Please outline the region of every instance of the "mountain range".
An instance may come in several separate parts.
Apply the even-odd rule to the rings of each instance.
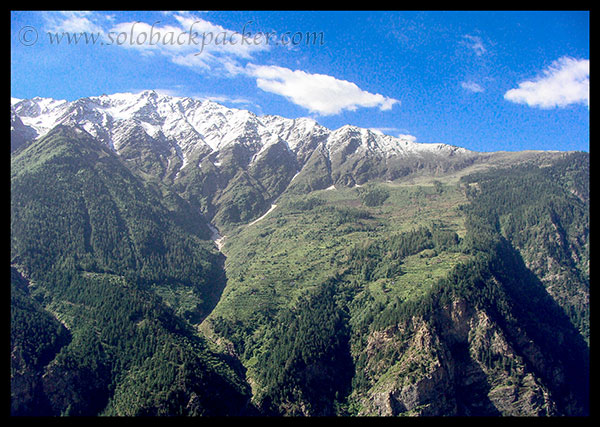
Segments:
[[[588,415],[589,411],[589,157],[587,153],[536,151],[483,153],[440,143],[423,143],[349,125],[331,131],[309,118],[290,119],[221,106],[216,102],[144,92],[96,96],[70,101],[43,98],[11,99],[11,412],[20,415]]]
[[[322,145],[330,157],[347,138],[357,139],[356,144],[360,151],[387,157],[429,153],[446,155],[467,154],[468,150],[443,144],[417,144],[408,139],[396,138],[353,126],[348,126],[332,131],[307,118],[291,119],[275,116],[258,116],[246,110],[230,109],[214,102],[160,95],[154,91],[144,91],[137,94],[126,93],[79,99],[73,102],[43,98],[34,98],[30,100],[10,99],[15,120],[20,119],[21,123],[14,124],[22,132],[30,132],[36,137],[41,137],[58,124],[78,124],[90,134],[120,154],[131,130],[136,129],[143,132],[147,138],[153,138],[157,144],[168,148],[169,154],[179,157],[182,169],[195,157],[202,159],[204,152],[219,153],[231,145],[242,144],[253,154],[252,162],[257,161],[272,144],[283,143],[290,152],[305,158],[300,153],[310,152],[310,146]],[[316,138],[321,144],[309,143]]]
[[[512,157],[511,153],[480,153],[442,143],[416,143],[411,137],[397,138],[379,132],[348,125],[332,131],[307,118],[291,119],[275,116],[258,116],[249,111],[228,108],[214,102],[162,95],[150,90],[135,94],[126,93],[78,99],[72,102],[43,98],[27,100],[11,99],[11,148],[16,150],[23,142],[44,136],[57,125],[77,126],[111,149],[138,171],[175,186],[180,194],[189,191],[198,208],[221,226],[228,222],[243,222],[258,217],[288,187],[300,192],[323,189],[337,184],[351,187],[375,179],[393,180],[420,172],[438,174],[461,170],[478,163],[503,162],[505,157]],[[236,193],[241,186],[255,198],[253,206],[241,206]],[[209,191],[196,194],[199,187],[210,187]],[[205,186],[207,179],[213,182]]]

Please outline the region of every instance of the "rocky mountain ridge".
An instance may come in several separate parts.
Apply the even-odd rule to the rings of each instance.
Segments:
[[[444,144],[430,144],[418,143],[408,138],[398,138],[354,126],[346,125],[331,131],[309,118],[288,119],[272,115],[258,116],[247,110],[229,108],[212,101],[163,95],[149,89],[136,94],[128,93],[82,98],[71,102],[37,97],[27,100],[11,98],[11,111],[37,137],[42,136],[58,124],[77,124],[119,153],[121,143],[130,128],[140,126],[149,137],[160,139],[169,144],[183,162],[183,168],[195,152],[210,149],[210,153],[217,153],[227,146],[236,142],[243,143],[252,150],[257,158],[271,145],[282,139],[293,153],[301,153],[307,150],[307,141],[317,140],[323,143],[330,155],[340,149],[345,140],[350,140],[362,150],[378,153],[389,157],[396,155],[404,156],[422,153],[468,154],[469,150]]]
[[[286,190],[303,193],[336,185],[355,186],[372,179],[392,180],[421,171],[436,173],[462,169],[482,158],[481,154],[462,148],[439,143],[432,144],[418,143],[408,138],[398,138],[350,125],[331,131],[309,118],[289,119],[272,115],[258,116],[250,111],[225,107],[212,101],[168,96],[152,91],[145,91],[136,94],[124,93],[77,99],[71,102],[38,97],[27,100],[11,98],[11,151],[45,135],[58,125],[73,126],[83,130],[118,154],[133,171],[175,189],[219,228],[236,223],[250,222],[266,212],[273,202]]]

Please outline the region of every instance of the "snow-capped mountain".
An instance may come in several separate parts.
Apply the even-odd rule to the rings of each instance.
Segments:
[[[223,148],[235,143],[242,144],[251,151],[255,160],[272,144],[283,141],[289,149],[300,157],[301,163],[313,149],[322,144],[329,154],[333,155],[350,144],[360,152],[375,154],[386,157],[416,155],[429,153],[452,154],[469,152],[465,149],[442,144],[426,144],[382,134],[353,126],[347,126],[331,131],[309,118],[290,119],[269,115],[260,117],[247,110],[229,108],[211,101],[169,96],[150,91],[145,91],[136,94],[124,93],[79,99],[71,102],[37,97],[29,100],[11,99],[14,114],[35,138],[42,136],[59,124],[69,124],[78,125],[119,153],[132,129],[139,129],[149,137],[164,144],[182,160],[181,167],[185,167],[195,153],[219,153]]]
[[[144,91],[136,94],[124,93],[84,98],[73,101],[40,98],[11,100],[11,150],[15,150],[43,137],[58,125],[74,126],[85,131],[114,151],[130,169],[144,176],[161,181],[191,202],[217,224],[247,222],[259,216],[285,191],[304,192],[327,188],[333,185],[353,186],[374,179],[391,180],[423,170],[438,173],[464,167],[472,163],[478,154],[465,149],[444,144],[427,144],[349,125],[333,130],[328,129],[309,118],[290,119],[272,115],[259,116],[247,110],[230,108],[211,101],[163,95],[153,91]]]

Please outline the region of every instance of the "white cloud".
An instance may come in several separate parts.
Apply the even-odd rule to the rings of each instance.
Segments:
[[[170,12],[163,15],[168,22],[157,21],[149,22],[134,21],[129,18],[127,22],[117,22],[114,15],[103,15],[97,12],[49,12],[46,17],[49,27],[56,31],[83,32],[102,32],[105,45],[137,51],[145,56],[159,55],[167,58],[173,63],[201,73],[208,73],[227,78],[243,76],[255,79],[257,86],[262,90],[285,97],[291,102],[305,108],[310,112],[322,115],[332,115],[361,108],[378,108],[382,111],[390,110],[399,100],[362,90],[354,83],[323,74],[314,74],[272,65],[254,65],[258,52],[270,50],[269,37],[264,33],[254,31],[252,21],[233,31],[205,20],[189,12]]]
[[[122,47],[136,49],[143,51],[149,50],[167,55],[196,56],[195,60],[187,57],[184,61],[181,57],[179,62],[191,66],[200,65],[202,69],[205,64],[222,57],[231,57],[247,59],[251,59],[254,53],[268,49],[268,45],[264,43],[242,43],[242,37],[239,32],[230,30],[190,14],[177,14],[172,17],[178,22],[174,25],[166,25],[158,21],[151,24],[144,22],[122,22],[113,26],[110,31],[115,39],[121,38],[124,42],[117,44]]]
[[[264,91],[283,96],[293,103],[307,109],[311,112],[323,115],[333,115],[338,114],[345,110],[354,111],[359,107],[368,108],[378,107],[382,111],[390,110],[394,104],[400,101],[379,94],[375,94],[362,90],[354,83],[323,74],[312,74],[299,70],[294,70],[277,66],[264,66],[249,64],[246,68],[248,74],[256,79],[257,86]]]
[[[580,103],[589,106],[589,59],[576,59],[565,56],[555,61],[535,79],[521,82],[517,88],[507,91],[504,96],[506,100],[531,106],[546,109],[566,106],[572,104]]]
[[[207,100],[216,102],[224,104],[229,103],[234,104],[249,105],[258,106],[254,102],[246,98],[240,97],[232,97],[225,95],[197,95],[196,97],[203,100]]]
[[[247,35],[252,33],[248,24],[236,30],[231,30],[203,19],[189,12],[171,12],[163,14],[166,22],[159,20],[148,22],[130,20],[125,22],[118,22],[115,15],[104,14],[97,12],[43,12],[47,30],[53,32],[86,33],[103,33],[102,43],[111,47],[135,50],[145,56],[160,55],[169,58],[173,63],[191,68],[201,72],[217,70],[231,76],[239,72],[239,60],[252,60],[256,53],[271,49],[265,39],[255,40],[247,40]]]
[[[122,22],[114,25],[107,33],[110,45],[130,49],[140,50],[143,53],[168,53],[173,54],[190,49],[189,43],[186,43],[187,36],[179,37],[182,32],[181,28],[174,26],[160,26],[156,23],[150,24],[143,22],[136,21],[132,22]]]
[[[210,71],[212,66],[216,62],[216,58],[211,54],[207,54],[202,56],[191,53],[192,54],[178,54],[170,55],[171,59],[173,63],[186,67],[191,68],[197,71]]]
[[[400,131],[399,130],[398,128],[390,127],[373,127],[369,128],[369,130],[377,134],[382,135],[389,134],[396,132]]]
[[[197,54],[201,55],[206,52],[211,53],[225,53],[237,57],[245,59],[251,59],[256,52],[264,51],[269,49],[268,43],[263,39],[258,39],[258,43],[253,39],[249,41],[246,36],[249,34],[249,28],[245,28],[247,24],[236,30],[227,29],[219,25],[217,25],[186,12],[182,12],[173,16],[179,23],[182,30],[189,33],[192,32],[198,33],[195,49]]]
[[[373,127],[368,129],[377,134],[382,135],[390,135],[400,139],[415,142],[417,141],[417,137],[413,135],[402,133],[407,131],[394,127]]]
[[[481,56],[487,51],[483,44],[482,38],[478,36],[468,35],[468,34],[463,36],[463,43],[472,50],[477,56]]]
[[[54,12],[44,12],[44,17],[48,31],[57,32],[62,32],[79,33],[83,32],[92,33],[102,33],[103,31],[102,27],[90,19],[94,17],[93,12],[83,11],[58,11]]]
[[[471,92],[476,93],[480,93],[484,91],[484,88],[480,85],[474,82],[470,81],[466,82],[461,82],[461,87]]]
[[[156,88],[152,89],[158,94],[173,97],[186,98],[190,98],[202,101],[206,100],[227,105],[227,104],[249,106],[256,108],[261,108],[255,102],[247,98],[236,96],[231,96],[223,94],[208,94],[195,91],[186,85],[180,84],[181,85],[176,85],[166,88]],[[140,89],[135,88],[128,91],[134,94],[148,89]]]
[[[407,134],[397,134],[396,137],[403,140],[407,140],[413,142],[417,142],[417,137],[413,135]]]
[[[126,22],[115,25],[111,30],[114,34],[121,34],[130,38],[122,47],[135,49],[144,54],[157,54],[168,57],[173,63],[190,68],[199,72],[217,72],[226,77],[232,77],[239,74],[243,68],[240,64],[239,60],[251,60],[256,53],[270,49],[267,43],[243,43],[242,34],[247,34],[247,30],[244,26],[238,31],[227,29],[196,16],[188,12],[178,12],[169,14],[177,23],[173,25],[167,25],[156,22],[151,24],[142,22]]]

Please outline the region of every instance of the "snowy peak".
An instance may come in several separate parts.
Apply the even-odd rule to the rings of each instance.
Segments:
[[[250,111],[226,107],[213,101],[163,95],[151,89],[137,93],[119,93],[79,99],[71,102],[38,97],[27,100],[11,98],[12,109],[20,121],[17,125],[23,135],[41,137],[58,124],[76,124],[113,149],[118,152],[136,128],[136,136],[140,129],[150,138],[176,154],[182,161],[180,168],[185,167],[191,160],[215,152],[215,158],[228,147],[235,145],[247,150],[250,161],[254,162],[272,145],[283,142],[302,165],[319,145],[331,156],[354,153],[381,158],[432,155],[451,156],[457,154],[468,154],[468,150],[443,144],[423,144],[404,138],[398,138],[355,126],[347,125],[333,131],[326,128],[309,118],[289,119],[272,115],[258,116]]]
[[[408,138],[388,136],[379,131],[346,125],[332,131],[309,118],[290,119],[274,115],[259,116],[247,110],[226,107],[213,101],[170,96],[152,91],[121,93],[91,97],[70,101],[45,98],[11,99],[11,152],[17,152],[61,125],[73,126],[81,133],[85,132],[112,149],[134,173],[166,184],[220,228],[251,221],[261,217],[286,190],[297,195],[340,186],[353,187],[374,180],[392,181],[415,174],[443,174],[472,164],[479,154],[464,149],[443,144],[422,144]]]
[[[368,129],[350,125],[346,125],[330,133],[326,143],[326,147],[331,156],[341,150],[355,152],[368,155],[369,154],[386,158],[394,157],[421,156],[432,154],[445,156],[448,155],[473,153],[468,150],[463,148],[440,143],[419,143],[407,137],[396,137],[384,134]]]

